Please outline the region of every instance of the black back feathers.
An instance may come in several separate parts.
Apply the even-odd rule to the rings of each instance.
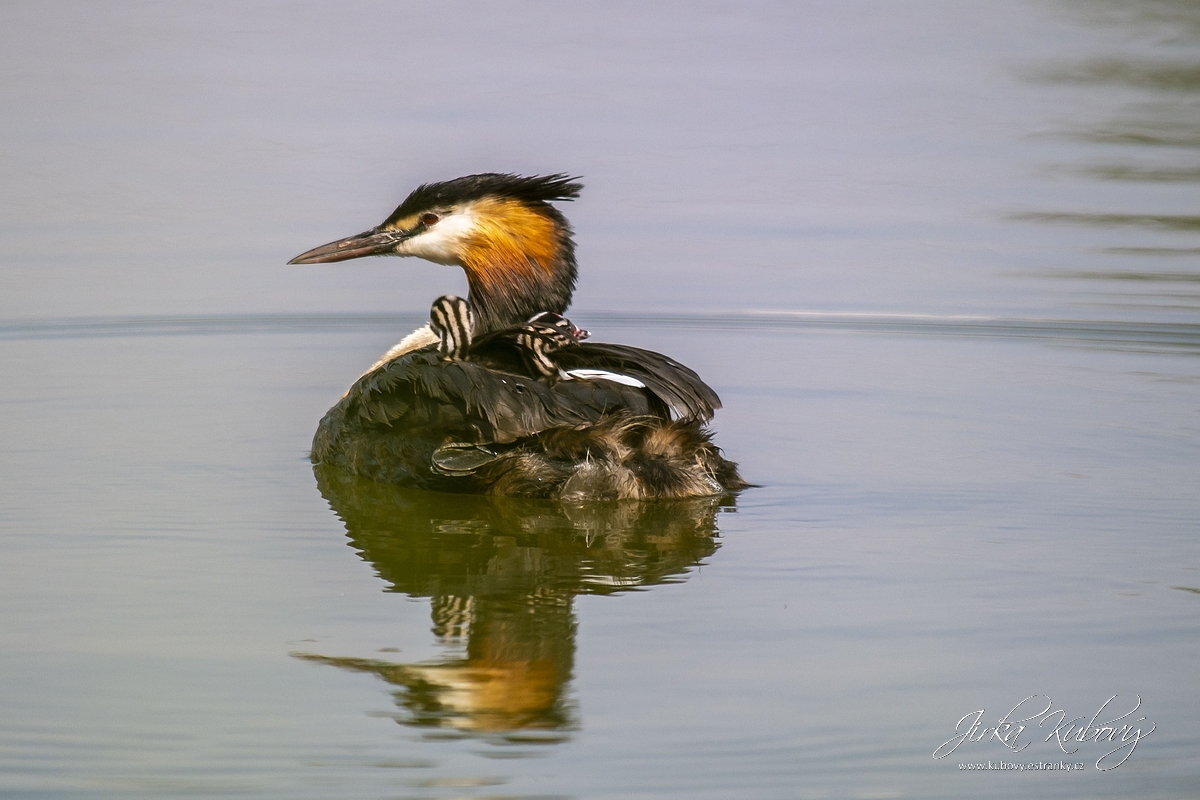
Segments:
[[[587,374],[591,371],[602,371],[638,380],[645,388],[646,392],[666,406],[671,417],[684,421],[709,421],[721,404],[719,397],[692,369],[660,353],[630,346],[618,344],[584,342],[576,346],[563,348],[555,353],[553,357],[558,367],[570,376]]]

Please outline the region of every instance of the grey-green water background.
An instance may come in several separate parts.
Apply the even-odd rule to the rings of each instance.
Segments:
[[[0,796],[15,798],[396,798],[1193,797],[1200,793],[1200,207],[1200,7],[1194,2],[957,2],[733,3],[3,3],[0,22]],[[583,272],[571,318],[601,338],[665,351],[697,369],[723,396],[717,440],[758,485],[731,504],[564,507],[388,491],[313,473],[304,456],[316,420],[371,360],[422,320],[432,297],[465,288],[458,271],[408,259],[285,268],[296,252],[377,224],[416,183],[493,170],[584,175],[585,195],[570,206]],[[1029,694],[1086,720],[1106,701],[1156,727],[1118,769],[1099,771],[1096,741],[1067,756],[1032,722],[1021,754],[988,740],[933,759],[962,716],[982,708],[988,726]],[[1084,762],[1080,771],[960,770],[959,763]]]

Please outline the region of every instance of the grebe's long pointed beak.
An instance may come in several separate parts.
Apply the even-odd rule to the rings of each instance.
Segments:
[[[338,262],[367,256],[392,254],[395,246],[414,235],[416,231],[398,231],[375,228],[356,235],[319,246],[297,256],[287,264],[309,264]]]

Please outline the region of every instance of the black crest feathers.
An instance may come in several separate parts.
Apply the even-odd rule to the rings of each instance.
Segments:
[[[480,173],[443,182],[421,185],[410,194],[385,221],[385,225],[426,210],[447,207],[488,197],[515,199],[528,204],[544,204],[554,201],[570,201],[576,199],[583,187],[578,178],[561,173],[544,176],[522,176],[506,173]]]

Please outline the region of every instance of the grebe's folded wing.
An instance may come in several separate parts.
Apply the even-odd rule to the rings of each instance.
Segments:
[[[421,428],[429,432],[441,430],[457,439],[467,436],[476,443],[505,444],[552,428],[585,426],[594,423],[607,414],[621,409],[638,416],[655,413],[643,391],[611,382],[602,383],[561,381],[554,385],[538,379],[502,371],[468,361],[449,361],[439,358],[435,351],[428,349],[407,354],[388,363],[360,379],[342,399],[346,414],[368,424],[406,429]]]
[[[668,407],[675,418],[687,421],[709,421],[721,404],[719,397],[699,376],[696,372],[663,354],[626,345],[594,342],[583,342],[576,345],[565,347],[554,354],[555,361],[568,377],[598,378],[594,371],[612,372],[614,381],[619,377],[627,377],[639,382]]]

